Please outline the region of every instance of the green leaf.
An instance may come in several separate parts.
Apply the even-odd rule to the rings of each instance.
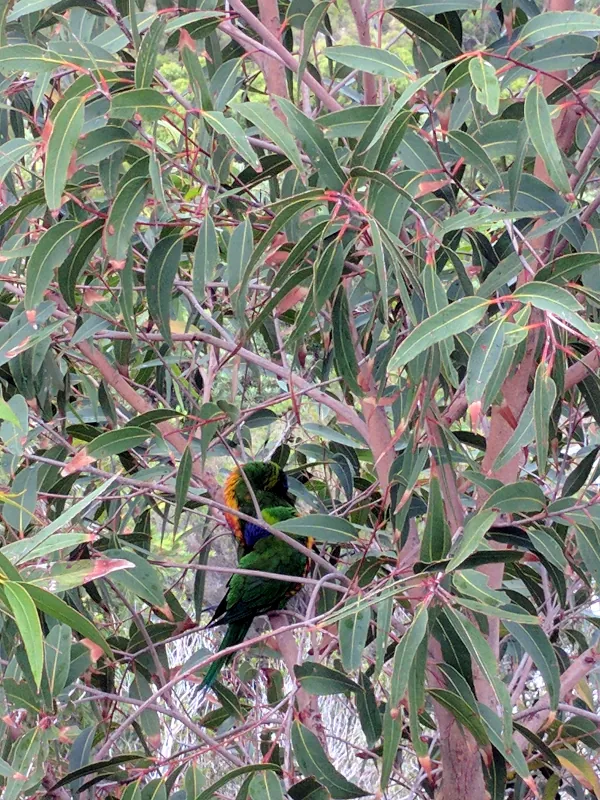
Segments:
[[[499,173],[493,162],[484,149],[474,138],[464,131],[458,130],[448,131],[448,138],[454,151],[465,160],[466,163],[477,168],[491,179],[497,181],[500,185],[502,182]]]
[[[67,591],[120,570],[132,568],[130,562],[118,559],[101,558],[89,559],[82,558],[73,562],[67,561],[55,563],[39,576],[30,579],[30,584],[56,592],[62,592]]]
[[[551,115],[541,87],[536,83],[529,88],[525,99],[524,116],[530,138],[537,152],[542,159],[550,177],[556,188],[563,193],[570,193],[571,189],[567,173],[562,159],[562,155],[554,135]]]
[[[473,736],[476,742],[482,747],[486,747],[489,743],[489,739],[484,726],[479,715],[478,711],[473,709],[461,696],[447,689],[428,689],[427,692],[437,703],[449,711],[454,716],[458,723],[469,731]]]
[[[538,513],[546,507],[546,499],[542,490],[538,485],[528,481],[520,481],[503,486],[495,491],[486,501],[482,510],[493,509],[500,513]]]
[[[429,563],[442,560],[447,555],[451,542],[449,526],[446,520],[439,480],[433,477],[430,482],[429,500],[428,505],[425,529],[421,543],[420,560]]]
[[[300,665],[294,665],[294,675],[306,692],[317,696],[327,696],[350,692],[362,692],[361,687],[342,672],[311,661],[307,661]]]
[[[318,313],[337,288],[341,277],[344,265],[344,250],[336,238],[325,248],[319,258],[315,259],[314,265],[313,293],[314,309]]]
[[[7,21],[10,22],[17,20],[24,16],[35,12],[44,10],[56,5],[57,0],[18,0],[13,7],[7,17]]]
[[[291,103],[281,97],[278,102],[286,116],[292,133],[300,142],[306,154],[311,158],[314,167],[318,170],[321,185],[333,190],[341,190],[346,181],[346,177],[338,162],[332,146],[315,122],[300,111]]]
[[[448,605],[444,609],[443,614],[448,623],[454,630],[457,636],[469,651],[472,657],[477,663],[483,674],[493,688],[499,702],[503,708],[504,724],[504,742],[512,743],[512,722],[510,697],[507,688],[498,675],[497,660],[486,639],[475,625],[463,615]]]
[[[600,582],[600,537],[596,528],[591,525],[577,524],[575,530],[577,545],[580,554],[586,569],[593,577],[596,582]]]
[[[215,111],[210,111],[202,110],[202,117],[216,133],[224,135],[229,141],[234,150],[256,170],[260,172],[262,169],[259,158],[248,142],[244,130],[236,120],[230,117],[226,117],[223,113]]]
[[[578,783],[582,782],[589,785],[596,796],[600,796],[600,781],[589,759],[585,756],[573,750],[564,748],[556,751],[556,754],[564,769],[569,772],[575,777]]]
[[[51,211],[56,211],[62,206],[62,195],[65,188],[72,155],[82,130],[84,119],[84,98],[74,97],[64,101],[54,119],[51,132],[47,146],[44,179],[45,196],[48,207]]]
[[[206,281],[211,279],[214,270],[219,263],[220,255],[215,227],[211,216],[207,213],[198,231],[198,236],[193,258],[192,281],[192,287],[195,297],[200,301],[204,296]]]
[[[37,469],[34,465],[23,469],[14,477],[10,489],[12,497],[7,497],[2,509],[2,515],[5,523],[15,529],[19,534],[24,535],[26,529],[34,516],[37,499]]]
[[[418,608],[410,626],[403,636],[396,648],[394,656],[393,670],[390,691],[389,710],[398,707],[406,692],[408,687],[410,667],[416,655],[419,646],[427,633],[428,615],[427,607],[422,603]]]
[[[38,551],[41,545],[49,540],[63,528],[67,527],[77,516],[87,508],[112,485],[117,476],[108,479],[91,492],[75,503],[71,505],[62,513],[39,531],[33,536],[19,542],[11,543],[2,548],[2,552],[13,556],[16,563],[27,560],[33,553]],[[89,540],[90,534],[85,534]],[[64,534],[60,533],[64,536],[73,534]]]
[[[150,87],[153,81],[156,63],[160,49],[160,44],[165,28],[166,23],[164,17],[159,17],[153,21],[149,29],[144,36],[140,45],[135,68],[135,85],[137,89]]]
[[[497,714],[487,706],[482,703],[478,703],[479,711],[491,743],[504,757],[509,764],[514,768],[518,775],[525,779],[529,776],[529,770],[521,749],[515,743],[512,736],[507,740],[505,728],[503,736],[501,721]]]
[[[500,607],[486,603],[482,603],[478,601],[461,597],[457,599],[457,603],[465,608],[485,616],[498,618],[504,621],[508,620],[522,624],[535,626],[539,625],[539,619],[535,616],[523,613],[520,610],[516,611],[511,611],[507,605]],[[521,609],[517,605],[512,608]]]
[[[503,318],[496,321],[484,329],[477,337],[473,343],[468,362],[466,377],[466,397],[469,405],[477,401],[482,402],[488,386],[499,366],[499,360],[504,346],[505,336],[505,321]],[[493,400],[489,396],[487,400]]]
[[[112,575],[111,580],[120,586],[130,591],[153,606],[161,608],[166,605],[161,579],[156,569],[142,556],[130,550],[118,549],[109,549],[103,552],[107,558],[128,561],[135,565],[133,569],[122,570]]]
[[[383,728],[382,735],[383,741],[382,760],[380,776],[380,790],[385,793],[389,783],[394,765],[398,756],[399,747],[403,731],[403,719],[401,714],[399,713],[394,717],[386,713],[383,719]]]
[[[158,746],[161,741],[161,729],[159,716],[156,710],[148,708],[143,711],[138,720],[144,736],[150,746]],[[134,699],[138,699],[144,701],[149,700],[153,695],[153,689],[140,671],[136,670],[129,688],[129,696]]]
[[[534,394],[531,394],[520,416],[517,426],[509,440],[498,455],[494,463],[494,468],[499,469],[513,459],[519,452],[524,447],[528,446],[534,439],[535,433],[533,414]]]
[[[429,317],[449,306],[445,288],[434,267],[426,266],[421,275],[421,280],[425,294],[426,306]],[[445,377],[453,386],[458,387],[460,382],[457,372],[452,362],[451,355],[454,348],[454,340],[440,342],[438,346],[439,351],[442,361],[442,369]]]
[[[45,666],[50,692],[53,697],[57,697],[66,685],[71,663],[71,641],[72,633],[69,626],[62,624],[58,624],[52,627],[45,641],[44,649],[45,653]]]
[[[505,621],[504,625],[512,636],[516,639],[523,649],[532,659],[536,667],[539,671],[547,687],[551,708],[556,711],[560,693],[560,671],[557,656],[544,630],[539,626],[522,625],[515,622]]]
[[[193,457],[189,445],[184,451],[181,458],[176,478],[175,491],[176,502],[173,520],[173,529],[175,533],[177,530],[181,514],[186,501],[192,475],[193,463]]]
[[[237,225],[230,238],[227,254],[227,279],[232,305],[238,318],[243,320],[247,302],[246,289],[249,272],[248,266],[255,257],[257,251],[253,251],[253,233],[251,221],[247,217],[241,224]]]
[[[450,31],[441,24],[430,19],[415,8],[389,8],[389,13],[397,19],[421,39],[440,51],[443,57],[451,59],[461,55],[462,51],[457,41]]]
[[[403,0],[402,6],[399,7],[400,9],[413,8],[417,10],[422,14],[429,16],[441,14],[445,14],[452,11],[461,11],[465,10],[478,11],[481,7],[479,0]]]
[[[77,155],[77,165],[82,166],[95,165],[108,158],[126,147],[130,144],[134,144],[131,133],[123,127],[116,125],[109,125],[92,131],[78,140],[76,149]]]
[[[450,572],[454,570],[468,558],[473,553],[477,550],[484,539],[485,535],[495,520],[497,515],[495,511],[488,511],[482,510],[467,520],[464,526],[462,536],[456,548],[455,552],[446,568],[446,572]]]
[[[142,444],[151,436],[151,432],[144,428],[139,428],[129,425],[120,429],[116,429],[104,432],[91,441],[86,448],[87,454],[97,459],[106,458],[119,454]]]
[[[371,609],[362,607],[352,608],[356,605],[356,599],[351,598],[346,604],[345,615],[338,625],[338,635],[341,659],[344,670],[353,671],[360,669],[371,620]]]
[[[476,97],[477,101],[486,107],[492,116],[497,115],[499,110],[500,92],[500,85],[494,67],[480,56],[469,59],[469,72],[474,86],[476,90]]]
[[[578,278],[586,269],[597,267],[600,263],[600,253],[596,252],[579,252],[565,255],[558,258],[552,261],[540,269],[536,274],[536,281],[555,283],[559,285],[568,281]]]
[[[362,673],[359,678],[362,691],[357,692],[355,701],[358,715],[362,730],[369,748],[373,747],[382,734],[382,715],[379,709],[375,692],[370,680]]]
[[[48,72],[67,63],[68,59],[52,51],[30,44],[0,46],[0,68],[4,74],[27,71],[35,73]]]
[[[242,282],[243,286],[247,285],[254,270],[260,263],[277,234],[297,215],[323,201],[323,192],[319,189],[312,189],[294,196],[271,206],[276,215],[270,222],[268,228],[256,245],[245,267]],[[309,231],[303,239],[307,239],[309,243],[305,248],[302,240],[296,245],[303,256],[321,235],[321,230],[319,226],[315,226],[315,231]],[[274,289],[285,281],[287,260],[273,281],[272,288]],[[288,258],[294,266],[296,262],[292,252]]]
[[[255,774],[250,783],[249,792],[253,800],[284,800],[284,794],[280,780],[272,771],[262,771]]]
[[[531,18],[524,26],[519,29],[518,35],[519,41],[529,46],[550,39],[555,36],[563,37],[567,34],[578,33],[586,33],[596,35],[600,34],[600,19],[596,14],[576,11],[548,11]]]
[[[350,68],[389,79],[412,79],[412,74],[400,58],[388,50],[380,48],[361,45],[350,45],[324,48],[323,55],[335,62],[340,63]]]
[[[577,313],[583,310],[579,303],[568,290],[552,284],[533,281],[521,286],[513,293],[513,297],[520,302],[528,302],[540,309],[556,315],[585,336],[595,342],[600,342],[600,333],[597,326],[594,326]]]
[[[311,537],[317,542],[330,543],[352,543],[358,540],[358,531],[354,525],[341,517],[336,517],[324,514],[311,514],[306,516],[293,518],[277,523],[276,528],[286,533],[302,538]]]
[[[124,261],[131,245],[135,224],[143,207],[150,183],[149,166],[149,158],[145,157],[138,160],[119,181],[114,199],[111,206],[106,224],[105,237],[105,244],[108,255],[118,262]]]
[[[222,787],[241,776],[264,771],[280,772],[281,768],[278,765],[270,763],[265,763],[261,764],[247,765],[232,770],[212,784],[194,798],[194,800],[210,800]]]
[[[20,138],[15,138],[3,143],[0,147],[0,184],[4,183],[5,180],[10,171],[36,146],[35,142]]]
[[[298,171],[302,172],[304,168],[301,156],[294,139],[283,123],[268,106],[263,103],[253,103],[248,102],[230,105],[231,110],[247,119],[254,125],[275,144],[280,148]]]
[[[597,457],[600,450],[600,447],[594,447],[567,476],[562,489],[561,496],[566,497],[576,494],[586,484]]]
[[[329,790],[331,797],[335,800],[349,800],[353,798],[365,796],[370,793],[350,782],[333,767],[317,737],[307,728],[296,720],[292,726],[291,736],[293,751],[300,770],[305,776],[312,776]]]
[[[547,363],[539,363],[535,375],[533,397],[533,413],[536,436],[536,449],[538,469],[539,474],[543,476],[546,472],[549,444],[549,426],[553,407],[556,400],[557,392],[556,384],[549,375]]]
[[[130,753],[124,753],[111,758],[93,762],[72,771],[63,777],[50,788],[54,791],[78,779],[93,774],[114,774],[114,768],[121,764],[125,764],[140,760],[140,754]]]
[[[71,549],[82,543],[95,540],[95,535],[90,533],[56,533],[49,535],[39,532],[10,543],[0,548],[2,554],[16,564],[56,552],[67,548]]]
[[[333,356],[338,375],[343,378],[353,392],[358,395],[362,395],[362,390],[357,380],[358,372],[358,364],[350,322],[350,311],[345,287],[342,283],[338,288],[333,304],[332,317]]]
[[[44,646],[42,630],[36,605],[24,587],[18,583],[7,581],[3,583],[3,587],[7,601],[22,639],[29,663],[38,692],[40,688],[44,663]]]
[[[156,121],[165,115],[171,108],[167,97],[157,90],[150,88],[136,88],[120,92],[112,96],[110,114],[113,119],[131,119],[134,115],[138,115],[148,122]]]
[[[311,48],[315,42],[317,34],[329,9],[329,4],[328,0],[324,0],[315,4],[306,17],[303,27],[303,34],[302,49],[299,61],[297,75],[297,86],[301,87],[304,73],[306,69]]]
[[[112,657],[112,651],[104,638],[87,618],[69,606],[61,599],[39,587],[24,583],[22,585],[33,600],[39,610],[51,616],[58,621],[66,624],[71,628],[101,647],[108,657]]]
[[[170,322],[171,307],[174,282],[178,272],[183,246],[183,238],[178,235],[169,235],[160,239],[151,252],[146,265],[145,274],[145,282],[148,301],[148,308],[150,315],[157,325],[165,341],[172,345]]]
[[[464,332],[478,323],[483,316],[488,305],[487,301],[469,295],[456,301],[420,323],[405,339],[392,357],[389,365],[391,369],[399,368],[411,361],[431,346],[460,333]]]
[[[32,310],[41,303],[48,288],[54,276],[54,272],[65,260],[76,236],[76,232],[80,227],[80,223],[70,220],[66,220],[54,225],[44,232],[37,242],[34,250],[28,262],[26,271],[27,279],[25,291],[25,310]]]
[[[77,311],[76,285],[83,270],[89,263],[92,256],[100,243],[104,224],[104,219],[94,219],[83,227],[71,251],[63,263],[58,267],[58,282],[61,293],[70,308]]]
[[[374,678],[378,677],[383,667],[391,628],[394,604],[392,596],[380,601],[376,607],[377,620],[376,635],[376,649]]]

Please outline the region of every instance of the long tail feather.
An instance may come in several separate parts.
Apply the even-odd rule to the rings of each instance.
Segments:
[[[220,646],[220,651],[241,643],[246,636],[251,625],[251,620],[229,624]],[[203,693],[207,691],[214,683],[220,673],[221,669],[231,660],[232,655],[226,655],[214,661],[209,668],[200,687],[199,691]]]

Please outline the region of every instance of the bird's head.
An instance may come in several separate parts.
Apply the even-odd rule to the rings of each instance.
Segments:
[[[234,468],[227,480],[224,489],[227,504],[231,507],[236,507],[252,501],[251,495],[248,488],[248,483],[260,502],[260,496],[266,493],[280,498],[291,504],[295,501],[289,494],[287,475],[277,463],[270,461],[265,462],[253,461],[242,466]]]

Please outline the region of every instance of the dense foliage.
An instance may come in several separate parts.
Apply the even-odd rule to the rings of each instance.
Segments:
[[[409,0],[387,7],[366,1],[188,0],[146,9],[142,0],[0,0],[0,412],[2,532],[0,551],[0,777],[3,800],[25,797],[208,800],[213,797],[264,800],[341,800],[369,795],[452,800],[600,797],[597,618],[600,547],[599,467],[600,379],[599,57],[600,15],[553,0],[543,10],[532,0],[488,6],[477,0]],[[296,547],[313,536],[312,567],[291,606],[251,632],[209,693],[197,692],[220,638],[203,630],[237,562],[224,521],[223,479],[234,464],[271,458],[285,469],[301,515],[270,530]]]

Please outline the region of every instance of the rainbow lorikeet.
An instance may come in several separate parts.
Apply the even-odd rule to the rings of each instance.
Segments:
[[[253,517],[258,516],[248,483],[252,489],[257,503],[261,511],[271,508],[287,508],[293,510],[295,502],[293,497],[289,494],[287,476],[277,463],[270,461],[265,462],[253,461],[232,470],[224,485],[224,498],[228,507]],[[225,513],[226,520],[238,543],[242,554],[250,552],[258,541],[268,535],[268,531],[257,524],[244,521],[232,514]]]
[[[244,640],[255,617],[284,608],[291,597],[301,588],[301,584],[235,573],[229,581],[226,593],[208,626],[228,625],[220,646],[220,651],[240,643]],[[304,577],[310,564],[308,557],[285,542],[271,535],[267,535],[258,539],[251,551],[242,556],[238,564],[241,569],[252,570],[296,577]],[[292,506],[276,506],[263,510],[263,516],[268,524],[272,525],[298,515]],[[222,669],[231,659],[230,655],[215,660],[210,666],[200,688],[205,691],[213,684]],[[312,547],[312,540],[301,540],[307,547]]]

